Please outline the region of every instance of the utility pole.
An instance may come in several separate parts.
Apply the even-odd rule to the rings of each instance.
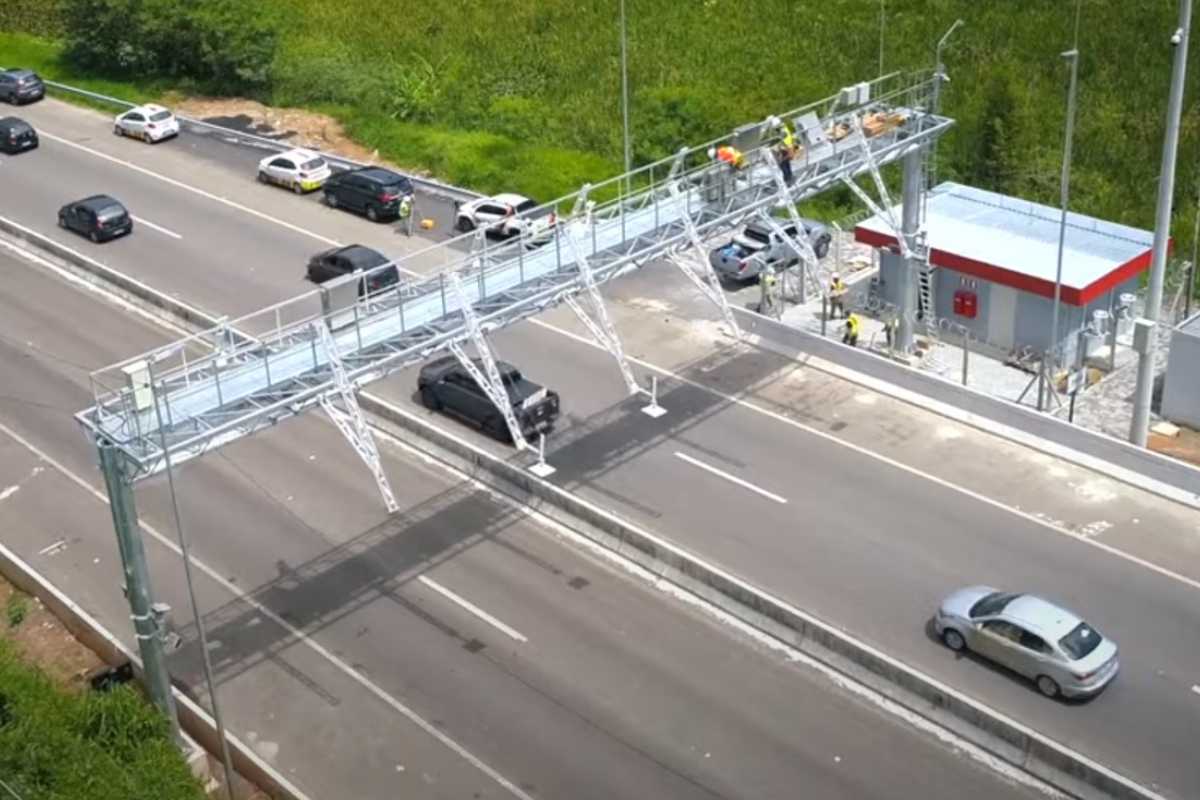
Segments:
[[[126,460],[120,450],[108,442],[97,442],[101,469],[105,480],[126,583],[126,590],[143,668],[145,684],[152,701],[168,719],[173,740],[179,741],[180,735],[177,714],[171,690],[170,676],[167,667],[159,615],[152,600],[152,592],[142,539],[139,531],[133,493]]]
[[[1061,208],[1060,225],[1050,339],[1046,351],[1051,371],[1059,367],[1059,321],[1061,301],[1062,276],[1069,203],[1069,187],[1075,117],[1076,113],[1076,96],[1079,52],[1076,48],[1061,54],[1070,61],[1070,79],[1068,93],[1066,127],[1060,184],[1060,196]],[[1045,381],[1047,371],[1044,362],[1039,379],[1039,389],[1038,408],[1043,409]]]
[[[627,31],[625,5],[625,0],[620,0],[620,41],[622,86],[623,141],[624,145],[624,169],[627,176],[632,170],[632,151],[630,133],[629,104],[627,50]]]
[[[1153,388],[1153,381],[1158,319],[1162,302],[1163,287],[1172,205],[1180,120],[1182,110],[1191,17],[1191,0],[1181,0],[1179,8],[1179,25],[1169,40],[1175,52],[1169,96],[1157,205],[1148,300],[1144,321],[1150,324],[1145,346],[1139,354],[1137,380],[1130,438],[1131,443],[1142,447],[1146,445]]]
[[[882,77],[884,69],[884,52],[885,30],[886,13],[885,6],[886,0],[880,0],[879,38],[879,54],[878,75]]]

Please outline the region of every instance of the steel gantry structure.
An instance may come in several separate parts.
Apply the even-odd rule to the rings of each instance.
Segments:
[[[94,372],[91,381],[95,404],[75,416],[99,449],[121,543],[137,536],[132,483],[320,405],[370,469],[389,512],[398,508],[372,435],[355,398],[360,387],[442,352],[452,353],[499,408],[518,449],[532,449],[515,418],[488,339],[489,333],[562,303],[568,305],[614,359],[630,395],[649,394],[646,414],[660,416],[655,383],[642,387],[628,361],[600,290],[606,282],[658,259],[673,263],[719,309],[732,336],[741,336],[705,250],[705,241],[755,217],[766,221],[789,242],[811,278],[818,265],[795,212],[795,204],[836,186],[848,186],[873,209],[893,207],[878,169],[902,159],[905,163],[905,201],[919,197],[919,187],[908,179],[931,144],[953,124],[935,109],[940,73],[894,74],[848,87],[831,97],[742,128],[719,140],[680,150],[676,155],[591,186],[546,205],[569,210],[546,231],[527,225],[515,239],[491,247],[483,235],[465,234],[375,269],[406,272],[405,261],[440,259],[444,267],[428,276],[403,279],[387,290],[364,295],[364,274],[346,276],[302,295]],[[139,548],[121,548],[131,598],[145,600],[134,608],[141,654],[155,702],[172,717],[158,615],[145,611],[151,595]],[[780,120],[792,124],[799,146],[792,160],[792,181],[786,181],[776,156]],[[907,259],[921,240],[907,215],[895,233]],[[743,156],[734,165],[712,158],[713,148],[729,143]],[[878,203],[854,182],[868,173],[880,195]],[[535,472],[548,474],[542,441]],[[793,225],[794,236],[776,221],[780,210]]]
[[[662,257],[672,261],[720,308],[733,335],[739,332],[704,252],[705,239],[728,231],[753,216],[764,218],[783,234],[771,213],[780,208],[795,222],[795,204],[839,184],[848,186],[872,208],[892,208],[878,168],[919,152],[953,123],[930,110],[937,76],[894,75],[848,88],[833,97],[782,116],[795,124],[801,147],[793,163],[794,181],[786,184],[776,163],[771,123],[743,127],[729,138],[746,156],[741,169],[710,159],[708,144],[682,150],[676,156],[582,190],[553,204],[572,207],[548,232],[523,234],[503,244],[461,252],[464,236],[435,246],[408,258],[439,250],[447,266],[428,277],[405,279],[391,289],[361,297],[361,275],[348,276],[290,300],[99,370],[91,376],[96,405],[76,415],[88,434],[121,450],[136,480],[204,452],[273,425],[318,404],[331,411],[345,435],[369,464],[376,459],[352,397],[357,388],[445,350],[456,354],[493,400],[505,397],[486,334],[561,303],[569,305],[616,361],[631,395],[642,391],[624,354],[599,289],[607,281]],[[815,265],[816,258],[804,240],[786,236],[803,262]],[[881,197],[877,203],[853,179],[870,173]],[[514,419],[506,419],[519,448],[529,447]],[[897,236],[906,257],[913,237]],[[480,361],[467,358],[466,344],[474,345]],[[403,268],[404,259],[375,270]],[[863,122],[883,119],[872,132]]]

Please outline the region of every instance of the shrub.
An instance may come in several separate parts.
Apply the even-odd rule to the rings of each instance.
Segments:
[[[24,620],[28,613],[28,607],[26,595],[14,591],[8,598],[6,606],[6,615],[9,628],[14,628],[20,625]]]
[[[75,66],[108,75],[140,78],[169,77],[221,94],[260,93],[268,87],[277,38],[272,19],[255,0],[62,0],[65,17],[66,56]]]

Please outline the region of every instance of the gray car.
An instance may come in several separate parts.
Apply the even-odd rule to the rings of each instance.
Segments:
[[[1116,676],[1119,668],[1117,646],[1073,613],[1033,595],[1000,591],[988,586],[976,586],[957,590],[943,601],[934,618],[934,627],[946,646],[955,651],[969,650],[1033,680],[1040,692],[1049,697],[1082,697],[1097,694]]]
[[[752,221],[727,243],[713,250],[710,255],[710,262],[718,276],[731,280],[747,282],[757,279],[767,265],[778,269],[794,266],[800,260],[793,249],[770,227],[759,221]],[[828,253],[832,237],[827,227],[819,222],[801,218],[808,242],[818,259],[823,259]],[[781,220],[780,225],[789,236],[794,236],[796,228],[792,222]]]

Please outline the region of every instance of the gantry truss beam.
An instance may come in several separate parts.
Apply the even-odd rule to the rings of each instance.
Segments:
[[[364,299],[351,292],[342,308],[321,307],[322,292],[311,292],[92,374],[95,405],[76,415],[89,434],[117,445],[145,477],[165,467],[163,441],[174,464],[302,413],[333,394],[345,398],[347,391],[472,340],[472,324],[480,333],[502,328],[581,293],[595,301],[600,285],[661,257],[673,257],[778,205],[792,205],[899,159],[943,134],[953,122],[932,113],[933,78],[896,74],[781,116],[805,132],[805,146],[793,162],[794,181],[782,191],[774,165],[761,149],[774,145],[768,124],[735,135],[745,150],[746,166],[735,172],[708,157],[709,143],[589,188],[594,205],[539,232],[532,227],[513,240],[488,248],[486,259],[464,251],[456,239],[409,256],[427,264],[434,249],[447,267],[425,278],[405,279],[388,290]],[[337,373],[317,324],[327,329],[344,368],[344,381]],[[870,133],[862,125],[864,118],[883,113],[893,122]],[[606,317],[599,311],[595,334],[616,337]],[[578,193],[554,202],[554,208],[577,207]],[[831,135],[811,137],[813,119]],[[165,423],[158,427],[156,407]],[[342,281],[359,282],[359,274]]]

